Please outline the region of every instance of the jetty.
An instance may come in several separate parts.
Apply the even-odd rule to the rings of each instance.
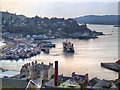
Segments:
[[[118,72],[120,71],[120,60],[118,60],[118,61],[114,63],[115,62],[111,63],[101,63],[101,66],[110,70],[112,70]]]

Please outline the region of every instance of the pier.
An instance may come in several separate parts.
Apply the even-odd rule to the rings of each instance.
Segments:
[[[110,70],[112,70],[118,72],[120,71],[120,65],[116,63],[101,63],[101,66]]]

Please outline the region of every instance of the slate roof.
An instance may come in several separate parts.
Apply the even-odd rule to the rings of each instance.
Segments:
[[[59,86],[59,87],[64,88],[80,88],[80,85],[75,81],[77,80],[70,79],[68,80]]]
[[[6,89],[10,88],[14,88],[25,89],[27,87],[28,83],[26,80],[22,80],[10,78],[0,78],[0,80],[3,82],[0,82],[0,84],[1,84],[3,89],[8,88]]]
[[[85,75],[81,75],[75,74],[75,75],[71,77],[75,80],[77,80],[75,81],[79,84],[82,84],[83,82],[84,80],[85,82]]]
[[[103,79],[104,80],[100,80],[96,85],[95,83],[94,87],[103,88],[110,88],[111,87],[110,83],[111,85],[111,82]]]
[[[89,81],[89,86],[93,86],[99,82],[101,80],[97,78],[94,78]]]
[[[62,83],[68,80],[69,79],[71,79],[71,77],[66,76],[62,76],[64,75],[62,74],[58,76],[58,79],[60,83]],[[52,75],[51,79],[54,79],[54,75]]]
[[[62,84],[63,83],[72,77],[63,76],[62,74],[58,76],[58,84]],[[51,80],[50,80],[47,82],[46,82],[45,86],[47,87],[51,87],[49,86],[53,87],[54,85],[54,75],[52,75]]]

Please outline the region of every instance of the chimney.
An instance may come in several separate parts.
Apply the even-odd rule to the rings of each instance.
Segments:
[[[37,64],[37,60],[35,60],[35,64]]]
[[[88,82],[89,78],[88,73],[86,73],[85,76],[85,80],[87,80]]]
[[[120,71],[119,69],[118,76],[118,82],[120,79]],[[120,90],[120,83],[118,83],[118,90]]]
[[[34,62],[32,62],[32,65],[34,65]]]
[[[54,72],[53,63],[49,63],[49,68],[48,75],[48,79],[50,79],[53,74],[54,76]]]
[[[72,75],[73,78],[75,76],[75,72],[73,72]]]
[[[28,65],[30,66],[30,62]]]
[[[119,69],[118,76],[118,80],[120,80],[120,71]]]
[[[49,62],[49,66],[54,66],[52,65],[54,64]]]
[[[55,66],[54,79],[54,86],[57,86],[58,84],[58,61],[55,61]]]

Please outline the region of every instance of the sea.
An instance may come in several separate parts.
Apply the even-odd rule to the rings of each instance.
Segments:
[[[1,67],[8,70],[14,70],[18,72],[19,72],[23,64],[37,60],[39,63],[44,62],[45,64],[49,64],[49,62],[53,63],[57,60],[58,61],[59,69],[59,74],[62,74],[66,76],[71,76],[71,73],[74,72],[81,75],[88,73],[90,79],[94,77],[100,78],[101,79],[105,79],[110,80],[119,78],[118,77],[118,73],[101,67],[101,62],[115,62],[119,59],[118,56],[118,27],[113,27],[113,25],[99,25],[89,24],[88,27],[89,28],[94,31],[97,31],[102,32],[107,35],[100,36],[96,39],[83,40],[75,39],[67,39],[67,41],[74,43],[75,53],[73,54],[67,54],[63,52],[63,49],[62,42],[66,41],[66,39],[57,39],[49,40],[56,44],[56,47],[51,49],[50,52],[50,54],[46,54],[42,52],[40,54],[29,59],[22,60],[22,59],[15,61],[17,60],[1,60],[0,63],[0,67]]]

